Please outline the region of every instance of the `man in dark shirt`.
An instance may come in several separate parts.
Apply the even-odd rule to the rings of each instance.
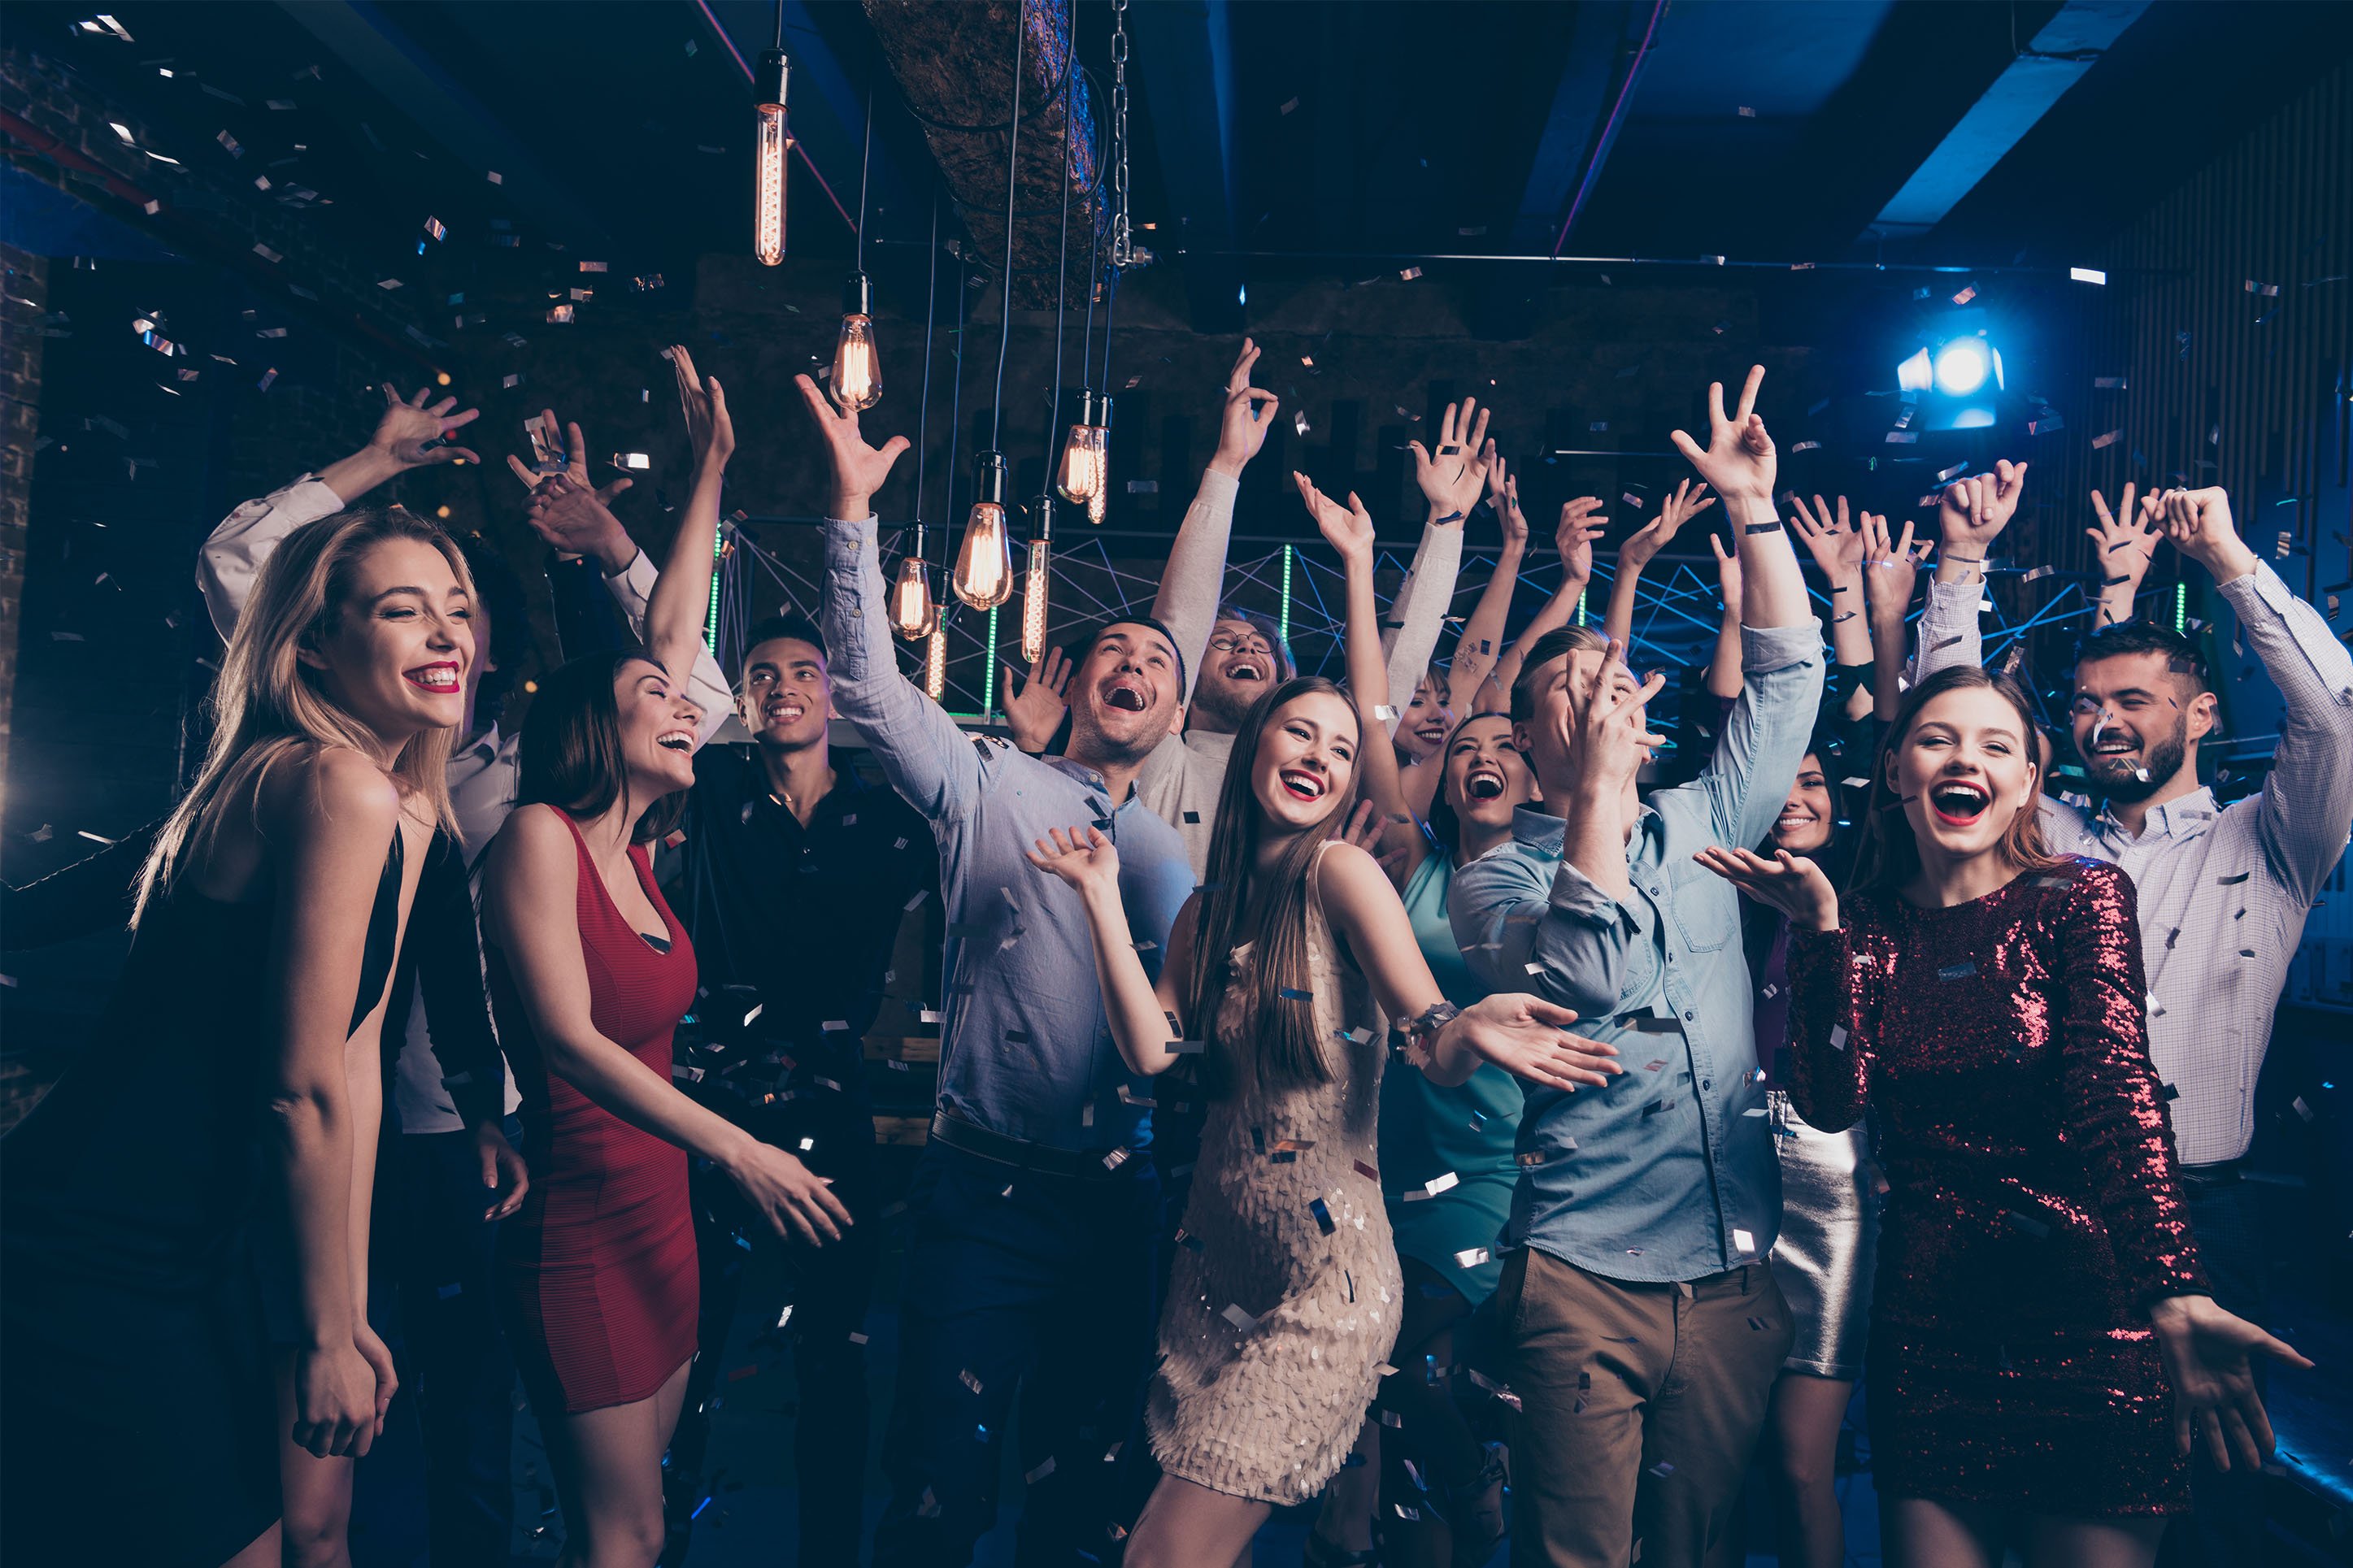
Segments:
[[[879,1249],[872,1110],[861,1042],[880,1013],[897,932],[909,909],[937,885],[937,851],[928,825],[892,793],[834,767],[826,732],[830,702],[823,635],[808,619],[786,615],[752,628],[734,706],[754,746],[707,745],[697,756],[679,868],[667,892],[694,941],[702,978],[702,1046],[687,1067],[739,1121],[828,1180],[854,1219],[839,1237],[786,1247],[786,1303],[779,1324],[793,1346],[800,1402],[796,1432],[801,1563],[855,1563],[869,1429],[863,1328]],[[702,1263],[703,1340],[673,1446],[672,1472],[685,1490],[694,1490],[728,1325],[736,1311],[744,1254],[733,1237],[754,1235],[731,1184],[698,1183],[697,1213]]]

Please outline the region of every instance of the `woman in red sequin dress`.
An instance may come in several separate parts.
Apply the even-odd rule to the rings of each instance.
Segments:
[[[697,981],[692,948],[650,876],[647,846],[674,820],[706,722],[683,681],[702,633],[723,474],[733,437],[718,384],[700,384],[683,349],[670,351],[699,464],[694,489],[646,616],[649,647],[578,658],[543,680],[522,732],[518,801],[488,858],[484,952],[502,1037],[522,1091],[531,1193],[499,1237],[498,1304],[544,1438],[566,1527],[565,1568],[652,1568],[665,1542],[661,1460],[679,1415],[697,1338],[699,1280],[688,1184],[690,1151],[725,1169],[774,1226],[816,1243],[838,1238],[849,1215],[805,1165],[684,1096],[671,1084],[673,1027],[693,1004]],[[568,510],[596,503],[561,476],[540,486],[533,510],[560,531]]]
[[[1888,1180],[1867,1367],[1875,1471],[1895,1561],[1997,1564],[2007,1539],[2033,1564],[2149,1564],[2167,1514],[2188,1508],[2188,1450],[2194,1433],[2222,1464],[2259,1464],[2272,1440],[2248,1363],[2254,1351],[2301,1363],[2288,1347],[2214,1305],[2204,1287],[2178,1186],[2171,1136],[2147,1048],[2142,969],[2133,886],[2114,866],[2045,853],[2037,826],[2033,731],[2028,698],[2010,679],[1967,667],[1940,672],[1906,695],[1880,754],[1863,851],[1844,905],[1811,861],[1710,849],[1701,861],[1791,917],[1793,1099],[1813,1126],[1841,1130],[1872,1110]]]

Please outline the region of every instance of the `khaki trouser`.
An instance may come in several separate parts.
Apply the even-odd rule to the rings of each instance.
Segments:
[[[1514,1564],[1547,1568],[1696,1568],[1718,1537],[1733,1528],[1743,1479],[1765,1416],[1771,1387],[1793,1340],[1793,1321],[1765,1262],[1684,1284],[1625,1283],[1599,1277],[1531,1247],[1522,1247],[1506,1265],[1494,1303],[1514,1358],[1510,1384],[1523,1405],[1512,1454]]]

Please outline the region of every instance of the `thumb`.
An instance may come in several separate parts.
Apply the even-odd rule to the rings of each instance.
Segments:
[[[895,436],[889,440],[881,449],[881,456],[893,461],[910,448],[912,444],[909,439],[902,436]]]
[[[486,1189],[495,1190],[498,1184],[498,1165],[495,1150],[486,1146],[479,1152],[482,1183]]]

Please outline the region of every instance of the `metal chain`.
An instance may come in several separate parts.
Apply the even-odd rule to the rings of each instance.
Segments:
[[[1122,269],[1134,262],[1130,210],[1127,63],[1130,50],[1124,21],[1129,0],[1113,0],[1113,27],[1111,43],[1113,79],[1112,100],[1114,212],[1113,216],[1110,265]]]

